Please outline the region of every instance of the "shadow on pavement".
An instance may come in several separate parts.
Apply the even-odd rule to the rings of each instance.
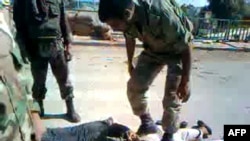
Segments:
[[[99,40],[76,40],[71,44],[75,45],[79,45],[92,46],[103,46],[101,47],[106,46],[114,46],[121,47],[125,47],[125,41],[117,41],[119,40],[115,41]],[[138,43],[137,42],[136,46],[141,47],[142,47],[142,44]]]
[[[46,114],[42,117],[40,118],[44,120],[55,119],[63,119],[68,121],[68,119],[66,115],[67,114]]]
[[[101,47],[106,46],[112,46],[123,47],[126,45],[123,43],[105,43],[91,42],[74,42],[71,44],[75,45],[79,45],[92,46],[103,46]]]

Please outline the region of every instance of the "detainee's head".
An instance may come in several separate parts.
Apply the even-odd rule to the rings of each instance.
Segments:
[[[201,138],[205,139],[209,138],[208,137],[212,135],[212,129],[204,122],[200,120],[197,121],[197,126],[194,126],[191,128],[198,129],[203,133],[203,137]]]
[[[127,23],[130,21],[133,16],[134,12],[134,4],[132,0],[100,0],[98,13],[99,15],[100,21],[108,24],[115,30],[124,31],[126,28]]]
[[[121,141],[121,139],[127,141],[140,141],[139,136],[129,128],[127,126],[120,124],[116,123],[112,123],[112,126],[111,124],[108,130],[108,137],[110,141]]]

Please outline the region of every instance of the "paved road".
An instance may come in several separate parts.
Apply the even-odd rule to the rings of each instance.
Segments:
[[[196,119],[203,119],[209,123],[214,130],[214,137],[218,137],[223,135],[223,124],[250,124],[250,105],[249,101],[250,97],[249,93],[250,89],[249,85],[250,77],[249,73],[250,71],[250,58],[249,54],[244,53],[228,52],[201,52],[197,51],[194,55],[196,60],[193,67],[192,84],[192,96],[189,102],[186,106],[183,111],[182,118],[186,119],[191,122],[195,122]]]
[[[223,124],[246,124],[250,123],[250,88],[249,84],[250,80],[250,54],[245,53],[214,51],[194,51],[194,61],[192,75],[192,96],[189,102],[184,105],[181,116],[181,119],[189,121],[191,126],[197,119],[201,119],[209,123],[214,130],[213,138],[217,138],[223,135]],[[71,69],[72,79],[75,86],[75,96],[77,108],[82,117],[82,122],[84,122],[101,119],[112,116],[122,123],[130,125],[130,127],[136,130],[139,121],[132,113],[126,97],[126,82],[129,77],[127,73],[126,62],[126,52],[124,48],[118,47],[90,47],[76,46],[73,48],[74,60],[70,63]],[[160,119],[162,114],[161,100],[163,96],[163,92],[165,81],[166,67],[157,77],[149,91],[151,111],[155,119]],[[65,112],[65,108],[64,104],[60,99],[57,86],[54,79],[50,74],[48,77],[48,83],[49,88],[48,95],[46,99],[46,113],[61,113]],[[63,120],[58,119],[56,120],[44,120],[45,124],[50,127],[73,125]],[[138,48],[136,54],[139,54],[140,50]]]

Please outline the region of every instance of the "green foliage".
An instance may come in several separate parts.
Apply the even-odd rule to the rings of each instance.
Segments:
[[[189,5],[183,4],[181,7],[182,10],[185,14],[187,16],[190,18],[193,18],[199,16],[199,8],[194,6],[190,4]]]
[[[250,17],[250,4],[246,4],[244,7],[244,12],[241,14],[245,17]]]
[[[213,13],[216,18],[225,19],[240,19],[244,13],[245,9],[245,0],[208,0],[209,4],[209,8]]]

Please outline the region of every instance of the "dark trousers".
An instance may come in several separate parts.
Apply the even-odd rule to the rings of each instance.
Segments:
[[[46,80],[48,69],[48,65],[50,64],[53,74],[55,77],[59,86],[61,97],[63,99],[68,99],[73,97],[73,87],[69,79],[69,73],[68,64],[65,58],[63,46],[61,40],[33,40],[30,47],[28,52],[30,57],[32,76],[33,74],[34,83],[32,88],[33,94],[33,98],[37,100],[42,100],[45,98],[46,90],[47,92],[46,85]]]
[[[48,129],[46,133],[42,136],[42,141],[123,141],[128,140],[127,134],[130,130],[129,128],[123,125],[109,122],[109,118],[108,120],[99,121],[95,121],[87,123],[82,124],[77,126],[62,128],[58,128]]]

